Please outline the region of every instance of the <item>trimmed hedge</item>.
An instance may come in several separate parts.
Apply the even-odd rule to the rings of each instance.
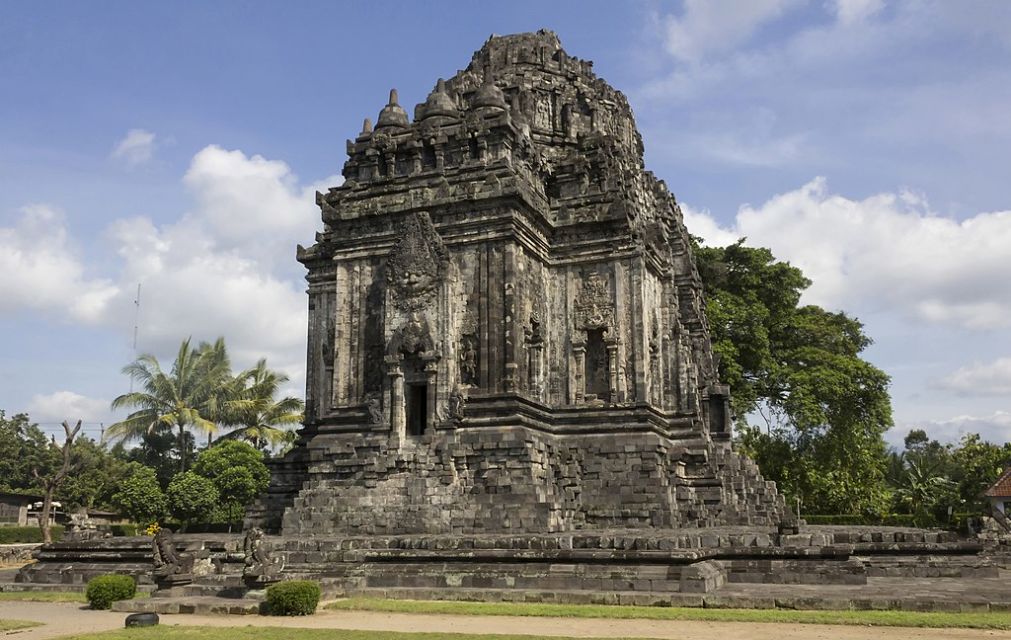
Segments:
[[[14,526],[2,526],[0,529],[0,544],[39,543],[43,542],[41,529],[37,526],[22,527]],[[53,541],[58,541],[62,538],[64,530],[63,526],[56,525],[51,528]]]
[[[136,594],[136,583],[133,577],[125,575],[109,574],[93,578],[88,582],[85,595],[92,609],[109,609],[114,601],[133,599]]]
[[[321,596],[321,591],[319,583],[312,581],[291,580],[278,583],[267,588],[266,596],[266,611],[267,615],[280,616],[310,615],[315,612]]]
[[[875,517],[858,514],[836,514],[834,515],[802,515],[802,519],[811,525],[860,525],[906,527],[936,527],[941,526],[932,519],[917,519],[913,514],[889,514],[883,517]]]
[[[118,525],[110,525],[109,530],[114,537],[131,537],[143,534],[140,530],[140,526],[136,524],[120,524]]]

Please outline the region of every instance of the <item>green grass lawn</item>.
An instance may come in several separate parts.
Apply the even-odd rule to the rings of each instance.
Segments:
[[[0,632],[3,632],[39,626],[41,623],[30,621],[0,619]]]
[[[884,611],[816,611],[773,609],[720,609],[630,606],[537,604],[533,603],[479,603],[471,602],[392,600],[373,598],[353,598],[329,603],[326,608],[332,610],[360,610],[390,612],[467,615],[536,616],[625,619],[682,620],[730,622],[829,624],[876,626],[994,629],[1011,630],[1011,613],[967,613]]]
[[[84,592],[64,591],[26,591],[22,592],[0,592],[0,601],[19,601],[42,602],[76,602],[83,603],[87,602]],[[134,598],[140,598],[149,597],[151,594],[144,592],[138,592]]]
[[[456,640],[572,640],[576,639],[554,636],[461,634],[443,633],[413,633],[374,631],[356,631],[333,629],[310,629],[248,626],[244,627],[195,627],[158,625],[154,627],[126,629],[95,634],[63,637],[59,640],[249,640],[439,640],[447,639]]]
[[[43,602],[87,602],[83,592],[61,591],[53,592],[31,591],[0,592],[0,601],[20,601]]]

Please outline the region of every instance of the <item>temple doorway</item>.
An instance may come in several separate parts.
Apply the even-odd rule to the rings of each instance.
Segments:
[[[428,411],[427,405],[428,393],[428,385],[423,383],[418,384],[408,384],[405,404],[406,414],[406,427],[407,435],[412,436],[419,436],[423,435],[426,426]]]

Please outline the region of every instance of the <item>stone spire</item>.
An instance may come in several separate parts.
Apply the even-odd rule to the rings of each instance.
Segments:
[[[445,80],[440,78],[437,83],[436,87],[429,95],[425,103],[421,104],[416,109],[416,120],[420,121],[439,116],[454,118],[459,118],[459,113],[455,103],[448,93]]]
[[[395,88],[390,90],[389,102],[383,109],[380,114],[376,126],[377,130],[394,127],[399,128],[405,128],[409,126],[409,120],[406,111],[399,104],[397,91]]]

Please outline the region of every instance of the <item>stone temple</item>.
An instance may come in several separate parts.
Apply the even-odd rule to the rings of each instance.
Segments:
[[[324,228],[311,247],[297,250],[309,284],[306,420],[298,446],[275,468],[273,485],[246,520],[287,536],[491,532],[553,532],[608,528],[662,528],[779,524],[786,508],[773,483],[763,480],[753,462],[732,451],[728,388],[718,380],[702,299],[702,289],[679,206],[665,184],[644,168],[642,140],[625,96],[594,74],[592,63],[568,56],[553,32],[491,37],[463,71],[437,85],[410,117],[393,90],[374,127],[367,118],[360,134],[348,142],[343,184],[317,196]]]
[[[343,184],[317,196],[324,227],[311,248],[299,248],[298,257],[308,270],[309,308],[306,421],[298,445],[274,467],[271,487],[247,513],[245,534],[188,534],[150,538],[75,539],[45,545],[7,588],[77,584],[110,572],[129,574],[156,588],[155,597],[114,603],[118,611],[256,613],[269,581],[293,578],[318,580],[326,596],[727,607],[1008,610],[1011,604],[1011,534],[1008,529],[969,539],[949,531],[889,527],[809,526],[789,512],[773,483],[764,481],[752,461],[732,452],[727,390],[717,379],[698,278],[681,212],[664,184],[643,168],[641,140],[625,97],[593,74],[590,63],[567,56],[553,32],[489,38],[465,70],[438,84],[410,118],[393,93],[377,119],[348,144]]]

